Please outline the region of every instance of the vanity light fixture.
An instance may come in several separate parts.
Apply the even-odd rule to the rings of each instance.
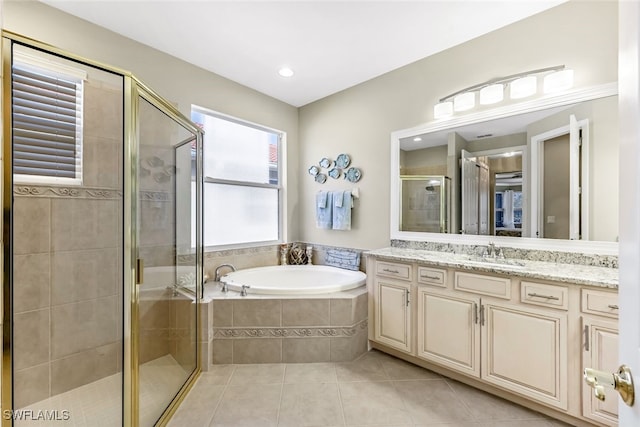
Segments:
[[[455,111],[464,111],[469,110],[475,107],[475,92],[464,92],[454,97],[453,106]]]
[[[543,86],[545,94],[567,90],[573,86],[573,70],[565,68],[565,64],[557,66],[533,70],[493,79],[480,84],[474,85],[451,94],[441,99],[434,107],[434,119],[441,119],[451,116],[456,112],[468,111],[476,107],[476,92],[479,92],[479,105],[485,105],[495,104],[503,101],[505,89],[508,85],[510,99],[519,99],[534,95],[538,88],[538,78],[543,79]]]
[[[551,74],[546,75],[544,78],[544,90],[543,88],[545,94],[557,92],[565,90],[571,88],[573,85],[573,70],[569,69],[565,69]]]
[[[533,75],[528,76],[519,78],[515,80],[510,83],[510,99],[518,99],[525,98],[532,95],[536,93],[537,89],[537,77]]]
[[[498,103],[504,99],[504,84],[494,84],[483,87],[479,92],[480,104],[483,105],[488,105]]]

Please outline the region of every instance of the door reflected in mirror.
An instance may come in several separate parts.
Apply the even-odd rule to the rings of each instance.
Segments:
[[[403,137],[397,139],[398,153],[394,182],[399,182],[398,200],[391,200],[398,208],[397,223],[391,230],[414,232],[448,233],[575,240],[618,241],[618,183],[615,176],[618,166],[618,96],[607,96],[590,100],[453,128],[445,128],[432,132],[405,132]],[[406,198],[406,181],[409,176],[446,176],[450,181],[448,227],[434,226],[434,214],[442,205],[437,197],[428,198],[424,193],[421,203],[438,200],[440,204],[424,205],[418,211]],[[413,227],[408,224],[428,223],[429,227]]]

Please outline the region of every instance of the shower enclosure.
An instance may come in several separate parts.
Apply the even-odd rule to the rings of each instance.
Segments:
[[[3,35],[3,175],[3,300],[2,425],[24,426],[49,420],[58,425],[143,426],[164,425],[201,371],[198,339],[199,311],[202,277],[201,212],[201,161],[202,131],[130,73],[71,55],[44,44],[5,31]]]

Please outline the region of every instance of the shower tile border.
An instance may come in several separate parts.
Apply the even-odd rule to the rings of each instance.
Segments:
[[[121,200],[123,196],[123,192],[119,190],[106,188],[81,186],[75,187],[36,185],[14,185],[12,193],[16,196],[28,197],[51,198],[80,199]],[[142,201],[165,202],[170,202],[173,200],[170,193],[159,191],[140,191],[140,197]]]

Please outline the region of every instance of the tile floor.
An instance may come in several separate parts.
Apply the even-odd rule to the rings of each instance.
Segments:
[[[48,423],[60,427],[115,427],[122,426],[122,373],[118,373],[30,405],[21,410],[30,410],[36,413],[40,411],[58,411],[59,417],[63,416],[61,411],[68,411],[69,419]],[[152,426],[174,396],[174,391],[180,388],[189,375],[172,356],[166,355],[141,365],[140,370],[140,426]],[[42,427],[48,424],[42,420],[27,419],[14,422],[15,427]]]
[[[235,426],[259,427],[268,426],[355,426],[372,425],[393,427],[408,426],[490,427],[558,427],[567,425],[542,415],[380,352],[373,350],[353,362],[342,363],[236,365],[216,365],[209,371],[203,373],[170,422],[168,427]]]

